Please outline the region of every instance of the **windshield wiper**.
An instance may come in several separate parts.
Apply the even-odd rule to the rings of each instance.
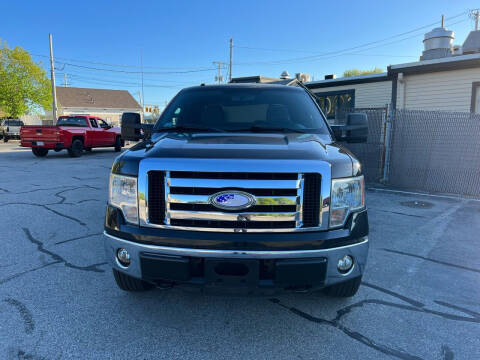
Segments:
[[[174,127],[166,127],[154,129],[153,132],[157,133],[162,132],[225,132],[225,129],[205,127],[183,126],[176,126]]]
[[[300,129],[296,129],[283,127],[268,127],[252,126],[248,128],[230,130],[230,131],[235,132],[268,132],[295,133],[304,133],[306,132]]]

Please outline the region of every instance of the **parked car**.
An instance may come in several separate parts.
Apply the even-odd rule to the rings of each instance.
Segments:
[[[21,146],[27,147],[31,147],[34,155],[38,157],[42,157],[46,156],[49,150],[59,151],[66,149],[71,157],[78,157],[82,155],[83,151],[90,151],[94,148],[101,147],[114,147],[115,151],[119,152],[124,145],[124,141],[121,138],[120,128],[116,127],[112,127],[99,117],[83,115],[74,115],[70,116],[60,116],[55,126],[22,126],[20,133],[21,141]]]
[[[368,134],[366,114],[350,114],[336,139],[316,101],[306,88],[259,84],[229,84],[186,88],[171,101],[154,126],[141,125],[139,114],[127,113],[122,116],[122,136],[127,140],[137,140],[141,137],[139,127],[144,129],[147,138],[116,158],[111,171],[104,235],[106,254],[119,288],[128,291],[146,290],[154,286],[201,286],[205,291],[213,290],[252,293],[290,290],[303,292],[321,289],[334,296],[353,296],[359,288],[367,259],[369,231],[364,191],[364,179],[358,159],[336,140],[365,142]]]
[[[5,119],[0,122],[0,138],[4,138],[3,139],[4,142],[8,142],[9,139],[20,139],[20,128],[24,125],[22,121],[17,119]]]

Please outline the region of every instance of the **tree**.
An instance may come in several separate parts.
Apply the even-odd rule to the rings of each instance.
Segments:
[[[382,73],[383,71],[383,69],[376,67],[374,69],[368,70],[351,69],[344,71],[343,77],[347,77],[362,75],[373,74],[378,73]]]
[[[40,64],[35,63],[28,52],[21,47],[9,48],[6,43],[0,41],[0,112],[9,117],[16,118],[26,113],[34,113],[43,108],[47,110],[51,109],[52,99],[50,82],[45,71]]]

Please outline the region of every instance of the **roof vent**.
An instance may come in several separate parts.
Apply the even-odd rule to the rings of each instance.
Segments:
[[[462,46],[460,45],[454,45],[452,49],[453,55],[455,56],[462,55],[463,53]]]
[[[428,60],[442,58],[452,56],[452,51],[454,36],[454,32],[444,28],[444,17],[442,14],[442,26],[434,29],[431,31],[425,34],[423,42],[424,44],[424,50],[419,60]]]
[[[305,73],[296,73],[296,79],[301,82],[306,82],[310,81],[310,75]]]
[[[478,31],[471,31],[467,37],[462,47],[463,53],[464,54],[469,54],[476,53],[480,52],[480,30],[476,30]]]
[[[289,79],[290,77],[289,72],[288,74],[288,70],[287,72],[286,70],[282,72],[280,76],[281,79]]]
[[[328,74],[326,75],[325,75],[324,79],[327,80],[337,79],[336,78],[336,74]]]

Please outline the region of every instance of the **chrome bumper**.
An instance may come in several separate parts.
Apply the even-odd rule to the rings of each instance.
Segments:
[[[160,255],[172,255],[189,257],[216,258],[224,259],[228,258],[243,259],[285,259],[326,258],[328,262],[325,281],[325,286],[331,285],[340,282],[362,275],[366,265],[369,244],[368,237],[364,237],[362,241],[356,244],[328,249],[287,251],[249,251],[227,250],[194,249],[167,247],[152,245],[141,244],[119,238],[111,235],[104,232],[106,257],[108,262],[112,267],[133,277],[138,278],[142,278],[140,259],[140,254],[144,252]],[[337,269],[337,260],[348,254],[355,259],[354,266],[347,274],[340,273]],[[123,267],[116,259],[116,253],[119,248],[124,248],[130,253],[131,259],[131,265],[127,268]]]

